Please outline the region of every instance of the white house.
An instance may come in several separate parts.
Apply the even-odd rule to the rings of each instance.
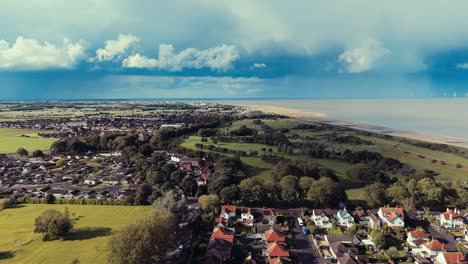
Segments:
[[[457,209],[451,210],[447,208],[446,212],[439,214],[436,218],[438,221],[439,225],[445,227],[443,228],[451,229],[458,228],[462,228],[464,220],[464,218],[460,215],[460,211]]]
[[[445,245],[438,240],[437,239],[433,239],[424,243],[418,248],[413,248],[412,253],[414,254],[412,255],[417,255],[428,258],[432,258],[436,257],[440,254],[442,254],[446,252],[446,250]]]
[[[345,208],[341,210],[336,211],[335,218],[337,220],[337,224],[340,226],[347,227],[347,228],[354,224],[355,222],[353,217]]]
[[[407,240],[408,244],[409,244],[414,247],[418,247],[429,240],[430,235],[426,232],[422,230],[418,229],[408,232]]]
[[[378,216],[383,225],[386,225],[392,227],[404,227],[405,222],[404,221],[404,213],[402,208],[396,207],[381,207],[377,213]]]
[[[331,220],[322,210],[313,210],[312,219],[317,227],[322,228],[329,229],[333,227]]]
[[[242,208],[241,211],[241,218],[237,220],[240,221],[242,221],[245,225],[249,226],[253,226],[254,224],[254,217],[252,213],[250,208]]]

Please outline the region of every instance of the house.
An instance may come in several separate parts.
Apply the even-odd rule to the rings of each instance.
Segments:
[[[52,194],[55,198],[65,198],[65,197],[68,193],[68,191],[67,190],[57,189],[51,189],[47,191],[48,194]]]
[[[413,248],[412,252],[414,256],[415,255],[418,255],[423,257],[430,258],[436,257],[440,254],[441,254],[447,251],[446,250],[445,245],[438,240],[437,239],[433,239],[424,243],[418,248]]]
[[[324,210],[317,209],[315,210],[314,208],[312,215],[312,220],[313,220],[315,225],[320,228],[329,229],[333,227],[330,217],[326,214]]]
[[[344,208],[345,209],[340,210],[339,209],[335,215],[335,219],[337,220],[337,224],[340,226],[346,227],[347,228],[354,224],[355,222],[355,221],[352,215]]]
[[[237,207],[234,205],[223,205],[221,208],[221,210],[220,217],[226,220],[230,220],[231,219],[236,218],[236,211]]]
[[[109,177],[105,177],[102,179],[102,183],[105,184],[112,185],[116,185],[120,184],[120,179],[117,177],[111,176],[107,176]]]
[[[377,216],[371,211],[369,210],[365,210],[361,208],[362,209],[357,209],[353,212],[353,216],[355,220],[355,222],[360,224],[364,227],[374,229],[378,229],[381,227],[381,223]]]
[[[233,228],[227,228],[222,226],[218,226],[214,228],[214,229],[209,241],[207,250],[208,256],[212,256],[217,258],[221,263],[230,259],[231,257],[231,250],[233,245],[234,239],[234,234],[235,232]]]
[[[436,258],[434,263],[437,264],[466,264],[468,263],[463,253],[461,252],[444,252],[446,253],[439,254]]]
[[[264,232],[264,239],[267,243],[274,242],[285,242],[285,238],[281,233],[277,231],[272,228]]]
[[[442,226],[445,228],[449,229],[462,228],[464,222],[464,218],[460,215],[460,211],[457,209],[451,210],[447,208],[446,212],[439,214],[436,218],[440,226]]]
[[[188,164],[194,167],[198,167],[199,165],[200,159],[196,158],[182,157],[184,158],[181,158],[179,162],[183,164]]]
[[[240,210],[240,220],[238,217],[237,221],[241,221],[244,225],[251,226],[255,225],[254,224],[254,217],[252,213],[250,208],[237,208],[237,210]],[[236,215],[238,215],[237,213],[236,211]]]
[[[415,229],[415,230],[408,232],[407,239],[408,244],[409,244],[414,247],[418,247],[420,246],[424,243],[428,241],[429,241],[430,235],[424,231],[419,229]]]
[[[402,208],[396,207],[381,207],[377,213],[379,219],[383,225],[386,225],[392,227],[404,227],[405,222],[404,221],[404,212]]]
[[[286,247],[286,244],[285,244],[281,242],[270,242],[272,243],[268,243],[267,246],[266,250],[264,254],[267,258],[269,260],[274,259],[272,258],[289,257],[289,251]]]
[[[337,263],[340,264],[361,264],[366,262],[362,262],[359,258],[355,257],[350,257],[352,256],[344,255],[346,256],[338,257],[337,259]]]
[[[91,185],[95,185],[100,183],[101,181],[98,179],[94,177],[90,177],[84,180],[85,185],[86,184]]]

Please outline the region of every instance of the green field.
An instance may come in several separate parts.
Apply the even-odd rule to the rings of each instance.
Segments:
[[[73,259],[78,258],[81,263],[105,263],[107,242],[111,235],[137,219],[151,212],[152,208],[148,206],[130,206],[78,205],[57,205],[27,204],[16,208],[12,208],[0,211],[0,263],[33,263],[37,264],[42,263],[54,264],[71,263]],[[69,210],[71,217],[75,222],[73,231],[66,240],[58,241],[42,242],[40,234],[33,233],[35,219],[46,209],[57,209],[62,211],[66,206]]]
[[[5,128],[0,128],[0,153],[4,153],[8,154],[16,152],[18,148],[22,147],[26,149],[31,152],[38,149],[43,150],[48,150],[55,139],[41,138],[38,137],[37,133],[46,131],[35,130],[27,129]]]

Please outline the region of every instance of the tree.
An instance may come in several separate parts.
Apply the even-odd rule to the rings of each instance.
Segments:
[[[203,211],[208,214],[209,213],[213,212],[217,213],[220,205],[220,201],[218,195],[201,195],[198,199],[198,200]]]
[[[110,239],[108,245],[108,253],[107,262],[111,264],[141,264],[164,263],[164,258],[169,250],[175,247],[175,241],[176,221],[174,215],[170,214],[157,212],[153,215],[140,220],[135,224],[129,225]]]
[[[44,200],[44,203],[49,204],[54,204],[56,200],[56,198],[53,194],[49,193],[47,193]]]
[[[149,205],[149,198],[152,194],[153,190],[152,186],[148,183],[144,183],[139,186],[138,187],[135,196],[135,203],[138,205]]]
[[[329,178],[321,178],[321,179],[314,181],[309,190],[307,196],[308,200],[317,201],[321,206],[326,207],[332,207],[337,208],[340,202],[346,202],[347,198],[344,188],[339,184],[333,181]]]
[[[385,204],[387,199],[385,193],[385,185],[377,182],[372,184],[368,185],[364,188],[364,193],[365,195],[364,199],[371,208],[373,208],[384,205]]]
[[[399,182],[397,182],[393,184],[386,190],[386,195],[391,202],[395,203],[399,203],[403,206],[406,211],[408,211],[413,208],[414,204],[414,200],[413,197],[409,191],[406,186],[405,186]]]
[[[32,155],[34,156],[32,157],[43,157],[44,155],[43,151],[39,150],[35,150]]]
[[[283,200],[291,201],[296,199],[297,197],[298,199],[299,187],[298,177],[291,175],[287,175],[289,176],[285,176],[280,180],[279,184],[281,191],[281,196]]]
[[[16,154],[20,156],[25,157],[29,155],[28,151],[22,147],[20,147],[16,152]]]
[[[397,248],[395,247],[391,247],[387,250],[387,254],[393,259],[395,259],[399,257],[399,252]]]
[[[191,176],[187,176],[183,178],[179,185],[184,191],[187,194],[191,196],[192,196],[196,193],[198,185],[194,178],[191,177]]]
[[[415,194],[418,205],[422,206],[427,213],[431,207],[435,207],[440,206],[443,201],[444,195],[444,190],[441,184],[436,182],[433,178],[423,178],[417,182],[416,186],[416,190]]]
[[[207,185],[208,189],[208,192],[212,194],[219,194],[222,189],[232,184],[233,183],[232,178],[233,178],[232,171],[230,170],[220,170],[222,171],[217,171],[213,176],[215,177],[211,177],[210,180]]]
[[[35,226],[34,233],[42,233],[42,241],[48,241],[55,240],[64,237],[73,227],[73,225],[66,210],[63,214],[59,211],[52,209],[48,209],[41,214],[35,221]]]
[[[238,186],[234,184],[232,185],[231,185],[222,189],[219,195],[221,202],[225,204],[230,204],[234,203],[240,199],[240,190]]]
[[[157,199],[153,202],[153,206],[155,209],[157,213],[171,213],[177,215],[183,210],[186,204],[186,199],[180,194],[173,190],[169,190],[171,191],[166,192],[163,196]]]
[[[314,178],[308,177],[301,177],[299,181],[299,186],[303,193],[306,194],[310,188],[310,187],[313,183],[315,181]]]

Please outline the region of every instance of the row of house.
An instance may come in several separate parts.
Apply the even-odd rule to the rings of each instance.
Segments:
[[[208,245],[207,256],[207,263],[223,263],[231,259],[231,252],[233,244],[238,240],[245,242],[245,244],[250,246],[250,253],[247,259],[269,263],[270,264],[291,263],[290,252],[288,243],[288,239],[286,235],[289,229],[278,223],[278,217],[274,210],[269,208],[258,208],[240,207],[232,205],[223,205],[219,215],[216,219],[214,228]],[[243,232],[235,228],[241,228]],[[250,230],[247,234],[245,230]]]

